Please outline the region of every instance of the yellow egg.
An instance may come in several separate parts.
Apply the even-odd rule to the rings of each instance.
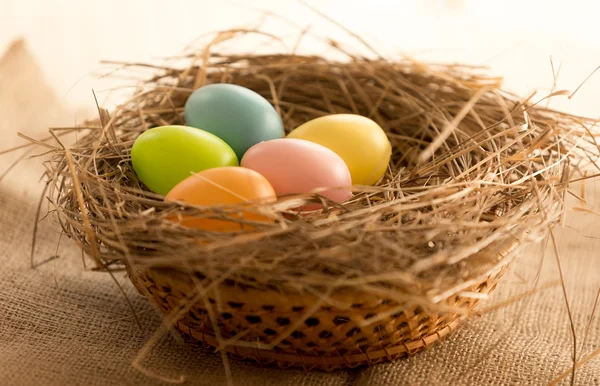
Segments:
[[[320,144],[334,151],[345,161],[351,174],[352,183],[358,185],[371,185],[376,183],[386,172],[391,156],[391,145],[385,133],[377,123],[370,119],[363,116],[351,114],[335,114],[317,118],[303,124],[291,132],[287,137],[302,139]]]

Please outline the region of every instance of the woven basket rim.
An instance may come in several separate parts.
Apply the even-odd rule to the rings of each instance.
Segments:
[[[233,302],[254,303],[256,298],[261,300],[257,303],[264,304],[268,303],[276,306],[294,304],[300,306],[311,306],[319,296],[309,292],[288,292],[284,290],[278,291],[262,288],[242,288],[234,286],[220,284],[213,290],[208,292],[208,296],[214,296],[216,292],[221,302]],[[519,240],[515,238],[501,242],[498,254],[504,259],[505,264],[495,266],[489,271],[477,278],[464,282],[448,291],[433,298],[435,303],[456,295],[467,287],[484,280],[488,276],[498,274],[511,260],[509,255],[514,254],[520,244]],[[359,287],[345,287],[333,291],[327,298],[337,302],[351,304],[377,304],[382,298],[374,294],[361,291]],[[189,275],[185,273],[172,268],[154,268],[146,274],[159,280],[172,283],[171,288],[178,286],[181,287],[185,282],[191,292],[195,290],[195,285]],[[126,266],[130,276],[138,274],[135,268]]]

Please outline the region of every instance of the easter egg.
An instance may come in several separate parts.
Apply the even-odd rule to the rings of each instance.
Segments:
[[[360,185],[371,185],[377,182],[386,172],[392,151],[390,143],[385,133],[377,123],[370,119],[359,115],[347,114],[335,114],[317,118],[302,124],[289,134],[287,138],[295,138],[307,140],[324,146],[334,151],[344,160],[350,170],[353,184]]]
[[[230,145],[240,159],[251,146],[262,141],[283,137],[284,133],[281,118],[271,104],[259,94],[249,89],[234,84],[212,84],[200,88],[192,93],[186,103],[184,111],[186,124],[209,132],[217,136]]]
[[[181,126],[163,126],[150,129],[138,136],[131,149],[131,156],[133,167],[138,177],[148,188],[157,193],[165,195],[177,184],[188,177],[193,173],[202,171],[207,169],[225,166],[238,166],[238,160],[234,152],[223,140],[208,132],[191,127]]]
[[[266,177],[273,187],[277,195],[308,193],[320,188],[327,188],[317,193],[336,202],[340,203],[351,197],[351,178],[349,170],[342,158],[328,148],[306,140],[282,138],[259,143],[248,150],[240,162],[242,166],[256,171]],[[321,207],[317,205],[306,209],[315,209]]]
[[[179,201],[198,206],[217,206],[247,203],[266,203],[275,201],[276,196],[273,188],[266,178],[261,175],[256,171],[241,167],[220,167],[199,172],[185,179],[175,186],[165,197],[165,201]],[[231,232],[252,228],[248,225],[233,221],[187,216],[176,220],[183,226],[212,231]],[[245,211],[243,209],[237,214],[228,214],[228,219],[268,223],[274,220],[249,210]]]

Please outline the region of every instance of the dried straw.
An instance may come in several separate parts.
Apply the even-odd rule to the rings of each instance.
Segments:
[[[187,57],[187,68],[160,66],[156,75],[142,85],[133,97],[109,114],[101,109],[101,120],[77,131],[86,133],[71,147],[63,146],[56,135],[48,170],[48,195],[66,235],[74,239],[95,260],[97,269],[118,270],[127,265],[142,270],[156,266],[199,273],[202,289],[223,283],[295,293],[330,293],[358,287],[362,292],[415,299],[431,304],[508,264],[513,255],[499,253],[510,242],[520,246],[544,238],[551,226],[561,220],[564,199],[570,180],[577,179],[590,166],[598,167],[599,151],[595,121],[543,108],[540,101],[568,93],[560,90],[541,100],[521,99],[500,89],[500,79],[480,74],[477,68],[459,65],[425,64],[406,59],[392,62],[349,55],[346,61],[332,61],[320,57],[291,54],[271,55],[223,55],[213,52],[224,41],[249,33],[240,29],[219,34],[207,48]],[[312,118],[335,113],[353,113],[370,117],[382,125],[393,146],[393,157],[386,175],[375,187],[354,186],[354,197],[342,206],[327,201],[316,193],[285,198],[275,204],[252,208],[275,219],[275,223],[234,234],[213,233],[179,227],[166,219],[175,215],[222,218],[240,211],[239,207],[196,207],[167,203],[141,185],[130,164],[130,148],[137,135],[154,126],[184,123],[182,107],[195,87],[220,82],[234,83],[251,89],[269,99],[281,115],[287,132]],[[309,200],[325,203],[324,211],[300,215],[289,209]]]

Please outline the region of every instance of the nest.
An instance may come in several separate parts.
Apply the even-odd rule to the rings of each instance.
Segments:
[[[406,59],[393,61],[352,56],[343,61],[293,54],[245,55],[212,53],[207,49],[186,58],[188,67],[156,67],[157,75],[143,84],[134,96],[109,114],[102,110],[100,120],[76,131],[85,131],[73,146],[56,147],[48,169],[48,194],[64,230],[104,270],[127,269],[137,289],[167,315],[167,325],[176,326],[186,336],[259,361],[328,369],[390,359],[416,351],[450,332],[490,290],[520,248],[543,237],[561,219],[568,182],[599,155],[590,131],[594,121],[546,109],[531,97],[522,99],[500,89],[500,79],[483,76],[479,69],[460,65],[427,65]],[[130,148],[138,135],[151,127],[183,123],[183,106],[193,90],[208,83],[232,83],[252,89],[269,100],[279,112],[287,132],[311,119],[333,113],[354,113],[372,118],[385,130],[394,149],[385,177],[375,186],[355,186],[353,198],[342,205],[329,202],[317,193],[288,197],[276,203],[252,208],[275,219],[273,224],[252,224],[251,230],[234,233],[216,233],[180,227],[167,219],[179,215],[229,219],[240,207],[197,207],[165,202],[142,185],[131,167]],[[300,214],[292,208],[308,202],[322,202],[324,210]]]

